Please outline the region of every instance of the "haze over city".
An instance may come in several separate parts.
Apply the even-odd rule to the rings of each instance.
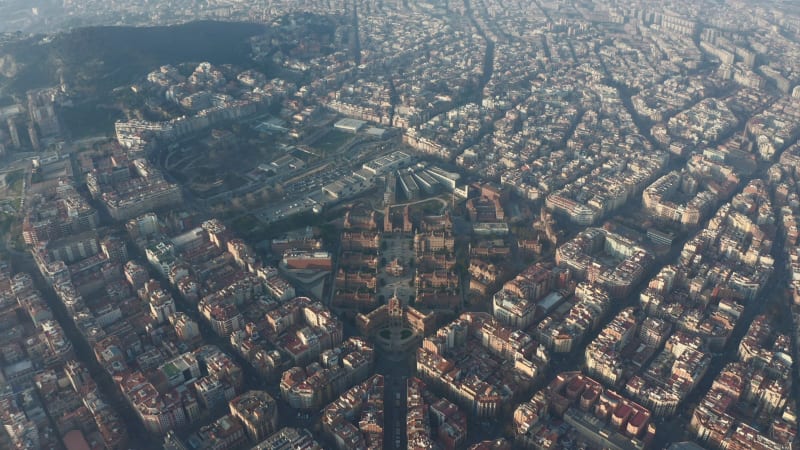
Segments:
[[[797,449],[800,289],[800,4],[792,1],[498,0],[43,0],[0,0],[0,449],[120,449],[472,449]]]

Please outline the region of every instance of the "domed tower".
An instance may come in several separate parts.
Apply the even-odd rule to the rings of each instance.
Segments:
[[[403,307],[401,302],[398,298],[396,288],[393,297],[388,301],[389,317],[389,326],[395,328],[399,328],[403,326]]]

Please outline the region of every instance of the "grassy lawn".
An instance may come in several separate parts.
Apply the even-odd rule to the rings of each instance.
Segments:
[[[338,150],[349,140],[355,136],[353,134],[337,130],[331,130],[314,143],[312,146],[325,154],[329,154]]]
[[[12,226],[14,224],[15,218],[11,216],[7,215],[3,213],[0,213],[0,236],[5,236],[9,233]]]
[[[12,248],[18,251],[24,251],[26,247],[22,236],[21,223],[14,217],[0,212],[0,235],[4,240],[0,245],[0,248],[5,248],[5,237],[10,235],[9,244]]]
[[[236,189],[247,184],[247,180],[241,176],[228,172],[223,176],[227,189]]]
[[[19,170],[12,172],[8,173],[5,177],[5,182],[8,187],[9,191],[14,193],[16,195],[21,195],[23,183],[25,172],[24,170]]]
[[[192,180],[192,182],[200,184],[211,184],[216,182],[222,179],[222,178],[217,170],[213,168],[205,166],[199,166],[194,168],[195,175]]]
[[[185,176],[183,172],[177,171],[170,171],[170,175],[179,183],[184,184],[188,182],[188,178]]]
[[[442,202],[436,199],[432,199],[413,205],[409,208],[413,211],[419,211],[426,215],[436,215],[441,214],[443,207]]]

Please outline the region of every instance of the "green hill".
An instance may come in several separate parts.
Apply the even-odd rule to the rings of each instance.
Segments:
[[[88,95],[105,93],[116,87],[130,84],[160,65],[207,61],[216,64],[234,64],[244,67],[250,67],[248,38],[266,32],[266,27],[260,24],[220,22],[194,22],[182,25],[158,27],[94,27],[78,29],[49,36],[39,35],[14,42],[0,44],[0,95],[19,95],[30,89],[58,84],[60,73],[71,88]]]

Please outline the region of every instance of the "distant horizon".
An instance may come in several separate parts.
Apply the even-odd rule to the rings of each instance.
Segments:
[[[78,28],[104,26],[132,26],[137,27],[160,26],[168,26],[197,21],[212,20],[239,22],[247,22],[236,14],[258,12],[265,9],[267,4],[277,5],[283,2],[289,2],[293,0],[275,0],[241,1],[236,4],[242,7],[238,10],[233,10],[232,19],[216,18],[211,16],[191,17],[165,17],[154,20],[146,16],[143,11],[138,15],[119,15],[123,5],[129,10],[136,2],[143,3],[145,0],[131,0],[119,6],[96,0],[72,0],[66,9],[61,3],[68,0],[5,0],[0,3],[0,33],[51,34]],[[778,12],[787,7],[786,11],[800,12],[800,5],[792,0],[759,0],[754,2],[747,2],[750,7],[763,6],[778,7]],[[107,9],[93,9],[90,13],[79,8],[85,1],[105,6]],[[180,0],[181,4],[199,4],[202,0]],[[158,2],[147,2],[148,8],[161,8]],[[451,0],[435,0],[431,3],[444,3]],[[663,2],[657,1],[655,5],[664,6]],[[174,0],[164,0],[173,4]],[[722,0],[724,4],[730,0]],[[212,6],[215,0],[211,0]],[[170,11],[165,9],[166,14]]]

